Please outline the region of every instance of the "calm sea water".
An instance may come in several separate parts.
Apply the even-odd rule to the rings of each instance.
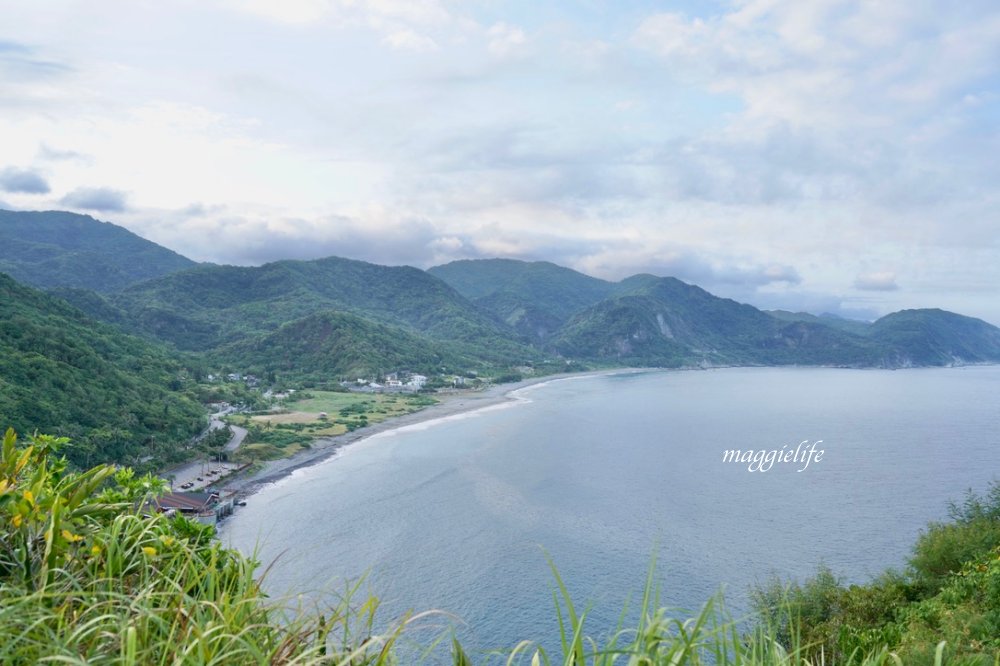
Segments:
[[[889,566],[902,567],[914,540],[929,520],[946,518],[947,502],[1000,477],[1000,366],[926,370],[744,369],[643,373],[568,379],[526,389],[509,405],[378,435],[346,448],[338,457],[296,473],[255,495],[221,530],[223,540],[273,565],[265,581],[272,595],[299,594],[321,601],[367,573],[365,589],[381,596],[386,621],[414,610],[439,609],[455,615],[456,634],[475,652],[532,639],[555,648],[557,629],[549,555],[580,606],[590,605],[589,633],[600,636],[614,627],[627,597],[637,601],[654,555],[662,603],[696,610],[721,587],[736,614],[746,611],[747,587],[772,575],[799,579],[812,575],[821,561],[849,581],[864,581]],[[800,473],[796,464],[777,464],[764,474],[722,460],[725,449],[779,449],[822,439],[823,458]],[[430,621],[436,631],[448,621],[441,615]]]

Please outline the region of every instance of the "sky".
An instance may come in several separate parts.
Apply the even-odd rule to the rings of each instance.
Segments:
[[[730,2],[423,0],[121,0],[0,2],[0,208],[72,210],[110,221],[199,261],[250,265],[286,258],[307,259],[333,255],[424,268],[456,259],[494,257],[547,260],[611,281],[640,272],[669,275],[752,305],[871,319],[902,308],[939,307],[1000,323],[1000,6],[993,0],[952,3],[911,0],[738,0]]]

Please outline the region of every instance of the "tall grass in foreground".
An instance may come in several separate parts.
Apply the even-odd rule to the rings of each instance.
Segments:
[[[747,634],[727,614],[720,594],[693,617],[677,618],[659,606],[650,570],[636,626],[622,627],[607,637],[594,639],[586,634],[586,612],[578,613],[555,567],[553,600],[560,627],[559,645],[550,651],[527,641],[506,652],[468,655],[459,642],[441,633],[416,650],[397,648],[424,616],[407,617],[376,631],[378,599],[358,594],[359,585],[349,588],[337,604],[312,612],[267,598],[260,588],[255,560],[220,546],[211,529],[181,518],[170,519],[149,509],[148,499],[162,489],[158,480],[103,466],[81,473],[72,473],[54,452],[65,442],[44,436],[33,437],[22,447],[9,430],[0,447],[0,664],[249,665],[333,664],[351,666],[412,663],[419,660],[465,666],[472,663],[586,666],[705,665],[724,666],[823,666],[834,661],[801,640],[793,608],[780,628],[765,624]],[[901,658],[883,646],[838,657],[834,663],[856,666],[903,665]],[[1000,656],[950,660],[943,642],[926,663],[964,663],[1000,666]]]
[[[71,473],[53,452],[65,442],[44,436],[33,437],[24,448],[17,447],[15,433],[8,431],[0,448],[0,664],[305,664],[320,663],[375,664],[388,662],[395,633],[376,638],[371,631],[377,603],[371,599],[359,609],[352,608],[350,596],[322,615],[285,618],[279,608],[268,602],[255,578],[256,562],[218,544],[212,529],[182,518],[170,519],[148,506],[151,495],[161,490],[159,481],[102,465],[84,473]]]
[[[786,629],[790,629],[791,639],[782,644],[774,639],[775,628],[764,622],[747,631],[727,613],[721,593],[709,600],[698,614],[688,617],[677,616],[661,606],[653,589],[653,570],[651,566],[640,608],[640,618],[636,627],[620,627],[601,643],[585,633],[586,613],[578,613],[554,565],[553,574],[556,584],[553,598],[560,628],[559,654],[551,655],[544,649],[525,641],[506,655],[494,654],[490,663],[510,665],[551,666],[557,664],[568,666],[675,666],[680,664],[715,666],[824,666],[835,663],[845,666],[901,666],[905,663],[897,654],[884,647],[868,652],[857,651],[837,661],[827,660],[822,654],[817,658],[813,646],[802,642],[795,619],[797,610],[791,604],[784,606],[784,616],[793,618]],[[932,663],[937,666],[950,662],[1000,666],[1000,652],[992,660],[950,661],[946,659],[945,642],[937,644]],[[472,663],[457,656],[455,664]]]

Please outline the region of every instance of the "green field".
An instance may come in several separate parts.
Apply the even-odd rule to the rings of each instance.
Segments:
[[[250,433],[240,452],[244,457],[256,459],[269,459],[289,456],[309,446],[313,439],[338,435],[421,409],[437,401],[426,396],[406,394],[373,394],[320,391],[310,391],[297,400],[286,401],[282,408],[271,413],[260,413],[252,415],[234,415],[228,418],[229,423],[246,427]]]

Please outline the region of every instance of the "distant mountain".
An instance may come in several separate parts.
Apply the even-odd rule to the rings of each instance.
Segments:
[[[110,298],[110,306],[124,313],[132,329],[172,343],[182,350],[205,351],[276,331],[280,326],[324,311],[335,310],[421,335],[424,340],[448,341],[456,349],[485,362],[520,362],[536,357],[538,352],[516,341],[512,329],[469,302],[445,283],[424,271],[409,267],[386,267],[359,261],[332,257],[313,261],[281,261],[257,267],[203,266],[134,285]]]
[[[926,365],[1000,361],[999,330],[983,322],[939,310],[904,311],[870,324],[827,315],[758,310],[674,279],[639,273],[614,284],[551,263],[496,259],[457,261],[423,271],[409,267],[389,267],[335,257],[311,261],[279,261],[256,267],[199,265],[116,226],[73,213],[18,213],[0,210],[0,263],[33,283],[47,287],[89,315],[134,333],[241,367],[281,373],[288,377],[370,374],[373,368],[422,370],[442,366],[501,368],[558,359],[651,366],[822,364],[860,367]]]
[[[264,376],[273,373],[283,379],[327,380],[344,377],[358,377],[365,378],[403,369],[430,375],[446,369],[451,372],[476,365],[478,360],[457,353],[446,343],[431,340],[403,329],[376,323],[343,312],[320,312],[283,325],[272,333],[234,343],[217,350],[214,356],[252,373]]]
[[[577,312],[610,296],[616,290],[614,284],[547,262],[528,262],[506,259],[459,260],[428,269],[428,272],[446,282],[475,304],[493,313],[531,342],[542,342]]]
[[[937,309],[916,309],[901,311],[887,315],[871,325],[870,338],[892,348],[898,353],[896,365],[947,365],[992,362],[1000,362],[1000,329],[981,320]]]
[[[110,294],[136,282],[196,266],[195,262],[113,224],[101,222],[89,216],[60,211],[30,212],[0,210],[0,272],[5,272],[21,282],[41,288],[66,287],[83,288]]]
[[[940,311],[917,311],[925,314],[896,313],[873,324],[834,316],[782,311],[763,312],[751,306],[715,296],[698,287],[674,279],[639,273],[616,283],[606,282],[551,263],[491,259],[458,261],[428,269],[478,306],[495,314],[538,348],[569,358],[644,366],[817,364],[857,367],[923,365],[1000,361],[993,336],[1000,330],[983,322]]]
[[[780,320],[788,322],[804,322],[820,324],[858,335],[868,335],[872,323],[863,321],[845,318],[830,314],[815,315],[802,312],[792,312],[781,310],[770,310],[766,313]]]
[[[25,434],[34,430],[72,437],[73,445],[66,455],[80,466],[104,462],[136,462],[150,455],[160,461],[176,457],[178,448],[205,425],[204,409],[183,393],[184,368],[164,350],[94,320],[59,299],[20,284],[0,272],[0,430],[10,426]]]
[[[578,313],[559,332],[551,343],[560,353],[588,358],[613,359],[633,365],[725,365],[820,364],[866,366],[882,364],[885,350],[870,340],[817,323],[801,321],[783,322],[749,305],[714,296],[702,289],[673,278],[640,277],[622,282],[620,293]]]

